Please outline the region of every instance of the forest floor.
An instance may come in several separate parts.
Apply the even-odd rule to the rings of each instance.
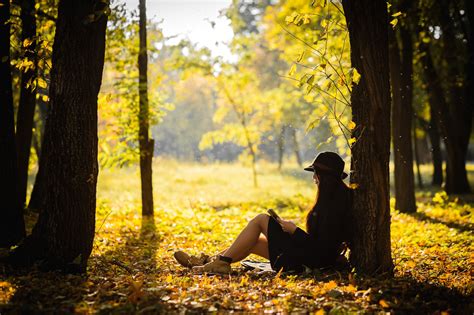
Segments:
[[[176,263],[172,255],[175,250],[184,249],[192,253],[214,253],[226,247],[251,218],[271,207],[284,217],[294,220],[302,227],[304,214],[310,206],[315,194],[310,174],[293,167],[278,173],[274,165],[260,164],[259,188],[253,188],[251,170],[239,165],[199,165],[157,160],[154,165],[155,218],[153,222],[142,221],[140,214],[139,174],[136,169],[104,170],[99,177],[96,231],[93,253],[90,259],[87,275],[72,275],[59,272],[42,272],[37,269],[13,272],[0,264],[0,314],[17,313],[89,313],[150,314],[168,312],[177,313],[232,312],[341,314],[359,312],[369,313],[470,314],[474,312],[472,275],[474,264],[474,204],[461,199],[448,199],[444,194],[429,190],[418,193],[418,212],[412,216],[392,210],[392,255],[395,266],[394,278],[365,277],[349,272],[311,270],[304,274],[262,273],[244,270],[236,263],[233,273],[225,276],[196,275]],[[34,224],[35,214],[27,213],[29,229]]]

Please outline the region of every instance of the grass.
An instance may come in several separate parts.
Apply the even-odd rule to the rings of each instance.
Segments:
[[[102,170],[99,179],[96,236],[87,276],[65,275],[58,272],[0,273],[0,312],[51,312],[100,313],[215,312],[267,312],[362,313],[473,313],[471,299],[473,294],[472,271],[474,260],[474,217],[472,206],[433,191],[423,193],[417,214],[409,215],[392,210],[392,254],[395,265],[395,278],[378,278],[362,277],[351,272],[315,271],[300,275],[245,272],[236,265],[235,272],[229,276],[209,276],[195,275],[175,263],[171,254],[177,249],[185,249],[193,253],[214,253],[226,247],[252,217],[270,207],[274,208],[284,217],[295,220],[302,227],[304,214],[311,205],[315,193],[310,174],[292,166],[278,172],[275,165],[262,163],[259,167],[259,188],[254,188],[250,169],[236,164],[221,164],[201,165],[156,159],[154,166],[155,223],[142,221],[140,214],[139,175],[137,169]]]

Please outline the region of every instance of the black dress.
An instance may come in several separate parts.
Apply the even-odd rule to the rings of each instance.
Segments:
[[[298,227],[292,235],[283,231],[281,225],[274,219],[270,217],[268,225],[268,241],[270,263],[274,271],[293,271],[300,272],[304,270],[305,266],[309,268],[320,268],[334,265],[340,253],[342,243],[347,240],[347,214],[341,209],[329,206],[322,209],[317,206],[312,210],[309,220],[309,234]]]

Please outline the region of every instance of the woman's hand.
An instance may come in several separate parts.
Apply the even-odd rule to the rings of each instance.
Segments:
[[[278,219],[278,223],[282,226],[283,231],[288,233],[293,234],[297,228],[296,224],[291,221],[281,220],[283,219]]]

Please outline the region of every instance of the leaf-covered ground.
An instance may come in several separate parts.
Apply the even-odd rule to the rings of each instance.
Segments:
[[[392,211],[392,252],[395,268],[395,278],[364,278],[350,272],[326,271],[315,271],[300,275],[246,272],[236,263],[233,274],[226,276],[195,275],[176,264],[171,256],[176,249],[185,249],[193,253],[214,253],[226,247],[252,217],[270,207],[274,208],[284,217],[293,219],[301,225],[304,214],[314,197],[314,188],[308,175],[296,169],[289,169],[279,174],[272,165],[261,165],[260,188],[253,188],[250,170],[237,165],[181,165],[168,161],[158,161],[155,166],[154,185],[156,213],[154,222],[142,222],[140,215],[138,174],[136,170],[106,170],[100,175],[95,243],[87,275],[68,275],[60,272],[20,271],[13,272],[0,264],[0,313],[128,313],[188,312],[192,313],[213,312],[309,312],[317,314],[362,312],[373,313],[384,312],[405,313],[469,314],[474,311],[472,274],[474,259],[474,217],[472,205],[461,200],[449,200],[444,194],[420,193],[419,212],[413,216]],[[34,222],[35,214],[28,214],[29,226]]]

